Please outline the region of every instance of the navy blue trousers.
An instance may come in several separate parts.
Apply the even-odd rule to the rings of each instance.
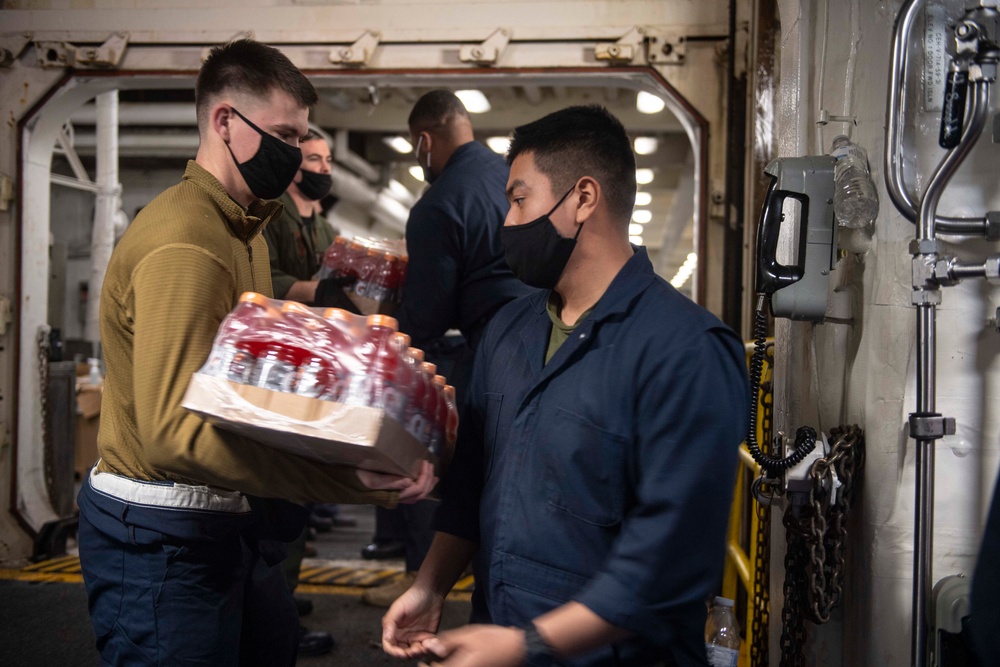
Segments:
[[[281,568],[285,545],[261,537],[261,512],[257,510],[243,514],[171,509],[130,504],[96,491],[85,481],[78,499],[80,517],[78,538],[81,564],[88,595],[90,615],[103,665],[210,665],[214,667],[246,665],[277,667],[295,664],[299,625],[296,608]],[[284,526],[290,532],[302,529],[300,524]]]

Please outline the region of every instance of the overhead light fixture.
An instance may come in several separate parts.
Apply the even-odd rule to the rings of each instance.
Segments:
[[[676,288],[680,288],[690,277],[693,273],[697,265],[698,255],[692,252],[688,254],[684,263],[678,270],[674,277],[670,280],[670,284]]]
[[[629,242],[634,245],[640,246],[643,245],[643,240],[642,236],[634,235],[629,235]]]
[[[641,236],[643,230],[643,226],[639,224],[634,223],[630,223],[628,231],[629,231],[629,235]]]
[[[413,193],[395,178],[391,178],[388,182],[388,189],[398,198],[412,200],[413,196]]]
[[[646,206],[650,205],[652,201],[652,197],[651,193],[647,192],[636,192],[635,206]]]
[[[654,179],[654,173],[652,169],[648,168],[640,168],[636,170],[636,180],[637,184],[644,185],[651,183]]]
[[[413,151],[413,146],[407,139],[401,136],[394,136],[392,137],[384,137],[383,140],[386,144],[399,153],[404,154],[411,154]]]
[[[633,143],[635,153],[639,155],[649,155],[655,153],[658,148],[658,139],[654,137],[636,137]]]
[[[632,220],[637,223],[646,224],[650,222],[652,218],[652,214],[651,211],[643,209],[637,209],[633,211]]]
[[[653,114],[658,113],[664,109],[665,105],[664,100],[656,95],[643,91],[639,91],[636,100],[636,107],[639,112],[646,114]]]
[[[415,166],[410,166],[408,170],[411,176],[415,179],[422,182],[425,180],[423,171],[422,167],[414,165]]]
[[[505,136],[494,136],[486,138],[486,143],[490,149],[499,154],[504,155],[508,152],[510,144],[510,138]]]
[[[491,107],[489,102],[485,95],[479,90],[472,89],[468,90],[459,90],[454,93],[462,102],[466,109],[470,113],[484,113],[490,111]]]

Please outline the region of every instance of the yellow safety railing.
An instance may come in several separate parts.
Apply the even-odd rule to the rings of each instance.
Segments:
[[[767,525],[762,525],[758,507],[751,493],[751,483],[760,474],[760,467],[753,459],[744,443],[739,448],[739,464],[730,516],[722,591],[723,596],[736,600],[738,611],[742,609],[741,626],[744,638],[741,646],[739,667],[761,667],[767,660],[760,661],[760,665],[751,663],[751,649],[754,642],[754,629],[763,634],[763,646],[767,646],[767,624],[769,613],[767,578],[769,552],[758,555],[759,539],[767,545]],[[763,449],[771,440],[772,422],[771,377],[773,354],[773,338],[768,340],[758,399],[757,439]],[[753,350],[753,342],[746,344],[748,366]],[[756,575],[759,570],[762,576],[759,580]]]

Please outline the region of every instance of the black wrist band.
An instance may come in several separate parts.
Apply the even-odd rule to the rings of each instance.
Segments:
[[[520,628],[524,631],[525,649],[525,659],[523,664],[527,667],[557,667],[561,664],[554,657],[554,652],[552,648],[539,633],[534,623],[530,621]]]

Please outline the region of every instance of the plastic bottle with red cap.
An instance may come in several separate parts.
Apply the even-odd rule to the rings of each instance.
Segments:
[[[352,376],[361,372],[361,367],[354,350],[355,343],[352,323],[354,316],[344,310],[335,308],[327,308],[322,315],[326,326],[319,335],[320,342],[316,351],[321,352],[328,365],[327,390],[324,396],[325,400],[340,402],[346,402],[349,395]]]
[[[348,243],[347,239],[341,236],[336,236],[333,243],[328,247],[324,254],[323,261],[323,269],[319,277],[324,278],[332,276],[339,276],[345,263],[348,249]]]
[[[435,364],[426,361],[421,364],[421,376],[424,383],[423,408],[422,412],[423,418],[423,429],[420,441],[426,446],[430,447],[433,441],[434,429],[434,424],[437,408],[437,395],[434,380],[437,368]]]
[[[447,414],[445,424],[445,440],[446,444],[449,448],[453,447],[457,439],[457,435],[459,423],[459,414],[457,404],[455,387],[451,385],[446,385],[444,394],[447,406]]]
[[[249,332],[265,332],[275,327],[280,313],[266,296],[253,292],[247,292],[241,296],[236,307],[222,322],[214,342],[212,350],[203,370],[207,374],[225,378],[235,382],[244,383],[248,381],[261,346],[246,337]]]
[[[431,423],[432,427],[429,448],[432,453],[439,457],[443,454],[445,446],[446,429],[448,414],[448,406],[445,394],[446,380],[444,376],[436,375],[433,378],[436,405],[433,419]]]
[[[398,383],[397,372],[402,361],[393,346],[392,337],[397,332],[398,326],[395,319],[384,315],[370,315],[366,321],[366,331],[359,347],[364,362],[367,382],[367,406],[384,409],[388,415],[398,420],[403,419],[406,403]]]

